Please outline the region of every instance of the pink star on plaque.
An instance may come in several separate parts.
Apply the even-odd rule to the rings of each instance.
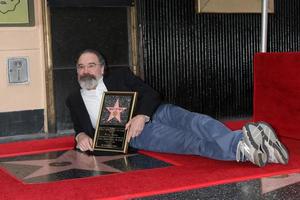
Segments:
[[[109,117],[107,121],[108,122],[114,118],[119,122],[121,123],[121,114],[125,109],[126,111],[126,107],[120,107],[119,103],[119,99],[118,98],[113,107],[106,107],[106,108],[110,113]]]

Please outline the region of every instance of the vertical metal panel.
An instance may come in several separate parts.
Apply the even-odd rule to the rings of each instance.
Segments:
[[[194,0],[138,0],[138,17],[140,25],[143,57],[142,67],[145,73],[145,80],[165,97],[165,101],[180,105],[190,110],[208,114],[218,118],[240,118],[252,116],[253,81],[252,62],[254,53],[259,51],[261,24],[261,14],[196,14],[194,10]],[[275,14],[269,15],[269,51],[298,51],[300,47],[299,39],[300,17],[297,13],[300,9],[300,0],[288,0],[284,1],[275,1]]]
[[[143,46],[143,65],[145,73],[145,80],[156,89],[165,96],[166,101],[180,105],[191,110],[208,114],[218,118],[229,117],[242,117],[251,115],[252,93],[252,72],[251,68],[253,52],[258,50],[258,40],[260,19],[260,15],[246,14],[196,14],[194,10],[194,1],[180,0],[153,0],[149,1],[145,0],[141,0],[139,6],[139,21],[141,26]],[[252,24],[247,22],[252,20]]]
[[[293,0],[279,1],[277,0],[275,6],[275,15],[269,15],[269,37],[268,46],[269,51],[275,52],[280,51],[278,52],[287,51],[300,51],[300,17],[299,13],[300,7],[300,0]]]

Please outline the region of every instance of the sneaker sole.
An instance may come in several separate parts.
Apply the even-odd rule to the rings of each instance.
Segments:
[[[274,148],[275,152],[275,156],[280,163],[283,164],[287,164],[289,159],[289,157],[288,152],[286,148],[279,140],[274,130],[268,123],[264,122],[258,122],[257,125],[264,129],[263,125],[264,126],[265,126],[271,130],[270,134],[267,135],[267,133],[263,132],[263,140],[268,142],[270,146],[271,146]]]

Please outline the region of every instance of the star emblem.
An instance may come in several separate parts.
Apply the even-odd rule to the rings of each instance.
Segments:
[[[85,170],[98,171],[114,173],[118,173],[122,172],[122,171],[105,164],[103,162],[124,158],[135,155],[137,154],[126,155],[106,156],[96,156],[88,155],[84,153],[72,150],[71,150],[64,153],[58,157],[54,159],[33,160],[17,161],[2,162],[7,164],[24,165],[39,166],[40,168],[28,175],[22,179],[28,179],[52,174],[72,169],[78,169]]]
[[[117,99],[117,101],[115,103],[113,107],[106,107],[106,108],[110,113],[108,120],[107,118],[107,122],[108,122],[113,119],[115,118],[117,121],[121,123],[121,114],[125,109],[126,111],[126,107],[120,107],[119,103],[119,99]]]

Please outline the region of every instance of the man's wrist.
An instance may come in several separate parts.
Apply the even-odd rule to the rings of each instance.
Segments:
[[[81,132],[77,134],[75,138],[75,141],[78,142],[80,136],[85,135],[87,135],[83,132]]]

